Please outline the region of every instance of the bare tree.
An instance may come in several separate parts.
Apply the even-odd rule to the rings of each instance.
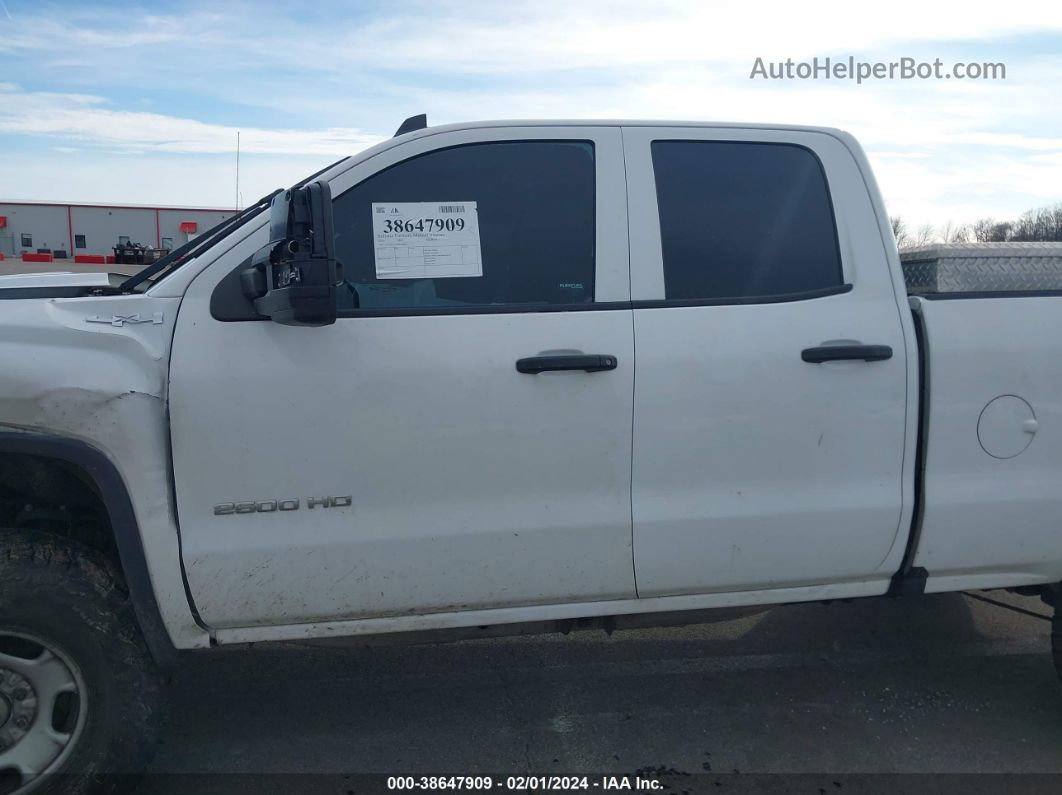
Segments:
[[[1004,242],[1011,239],[1012,225],[1010,222],[999,222],[991,218],[983,218],[973,224],[972,231],[974,238],[977,242]]]
[[[983,218],[972,224],[972,233],[975,241],[980,242],[990,242],[990,238],[991,230],[995,223],[993,219],[989,218]]]
[[[1015,221],[998,221],[988,216],[970,224],[957,225],[950,221],[936,231],[930,224],[922,224],[912,235],[907,225],[898,215],[890,219],[898,247],[924,246],[936,241],[947,243],[1027,241],[1062,241],[1062,203],[1031,210],[1024,213]]]
[[[892,230],[896,242],[897,248],[905,248],[910,244],[910,240],[904,220],[899,216],[894,216],[890,218]]]
[[[971,237],[971,228],[969,224],[962,224],[955,229],[949,242],[956,243],[966,243],[970,241]]]
[[[1012,239],[1013,222],[1000,222],[992,225],[989,234],[989,242],[1005,242]]]
[[[934,241],[934,229],[932,225],[928,224],[924,224],[919,227],[914,236],[914,240],[913,245],[917,247],[928,245],[930,243]]]
[[[1035,209],[1026,212],[1013,224],[1008,239],[1019,241],[1062,241],[1062,203],[1054,206]]]

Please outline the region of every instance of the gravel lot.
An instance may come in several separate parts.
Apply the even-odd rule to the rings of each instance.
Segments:
[[[193,653],[174,676],[172,717],[158,757],[140,793],[304,792],[349,793],[384,790],[383,774],[607,774],[655,777],[671,792],[1062,791],[1062,692],[1049,654],[1049,610],[1037,599],[993,592],[780,607],[735,621],[687,628],[542,636],[430,646],[349,649],[296,646]],[[975,598],[983,595],[1037,614],[1028,616]],[[1054,774],[1037,777],[881,774]]]

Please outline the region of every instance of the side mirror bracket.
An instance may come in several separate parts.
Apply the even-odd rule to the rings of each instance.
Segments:
[[[336,318],[336,285],[340,281],[339,268],[335,259],[331,193],[327,182],[317,181],[300,188],[294,188],[277,194],[272,201],[270,212],[270,243],[252,256],[251,267],[240,272],[241,286],[245,295],[253,301],[256,311],[283,325],[306,326],[322,326],[334,323]]]

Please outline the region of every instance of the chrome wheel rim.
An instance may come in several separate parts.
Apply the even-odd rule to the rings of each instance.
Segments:
[[[67,654],[43,639],[31,634],[0,630],[0,793],[30,792],[49,774],[58,771],[76,746],[84,727],[87,714],[86,689],[81,671]]]

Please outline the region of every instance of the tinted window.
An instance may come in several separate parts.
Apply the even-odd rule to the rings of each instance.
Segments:
[[[433,152],[402,162],[369,178],[334,199],[336,253],[349,286],[339,289],[339,309],[397,308],[497,306],[528,304],[581,304],[593,301],[595,250],[595,182],[593,145],[583,141],[532,141],[467,145]],[[471,212],[474,202],[481,251],[466,246],[466,257],[479,258],[481,275],[427,278],[388,278],[386,263],[376,261],[372,205],[431,202],[439,212]],[[439,216],[435,222],[461,223],[459,215]],[[423,250],[410,250],[411,255],[420,256]]]
[[[86,248],[86,235],[79,234],[75,236],[75,248]]]
[[[668,299],[720,299],[786,295],[842,285],[842,273],[832,208],[822,166],[809,150],[795,145],[689,141],[655,141],[652,146],[660,222],[666,293]]]

